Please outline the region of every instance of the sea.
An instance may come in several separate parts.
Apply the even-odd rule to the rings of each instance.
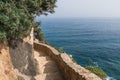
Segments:
[[[72,55],[72,56],[78,64],[84,67],[87,65],[88,65],[89,61],[93,61],[93,63],[97,66],[101,67],[107,74],[108,76],[107,80],[120,80],[120,18],[41,18],[38,20],[42,22],[42,25],[41,23],[40,28],[42,28],[44,34],[47,42],[51,45],[57,48],[58,48],[62,47],[65,51],[67,54]]]

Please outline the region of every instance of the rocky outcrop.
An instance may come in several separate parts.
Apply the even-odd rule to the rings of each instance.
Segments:
[[[18,41],[17,43],[17,47],[15,49],[11,48],[4,44],[2,45],[1,43],[0,48],[0,80],[38,80],[44,78],[47,80],[54,78],[58,78],[57,75],[59,75],[63,76],[64,78],[64,80],[102,80],[99,77],[79,65],[73,62],[69,55],[65,54],[67,53],[62,53],[62,54],[57,51],[57,50],[50,46],[42,43],[38,43],[34,42],[34,48],[33,50],[33,46],[27,42],[22,42]],[[36,57],[34,57],[33,51],[37,51],[39,54],[39,52],[43,52],[52,59],[47,59],[49,60],[53,59],[52,60],[56,62],[56,67],[53,67],[53,62],[47,65],[45,69],[44,67],[41,68],[41,66],[46,63],[42,62],[42,58],[43,60],[45,56],[43,56],[44,54],[40,57],[38,54],[38,58]],[[60,70],[60,74],[52,73],[52,72],[59,72]],[[41,75],[39,71],[43,71],[43,73],[43,75]],[[54,75],[50,75],[50,73],[47,71],[51,71],[51,73],[52,74],[54,74]],[[58,67],[59,70],[57,70],[57,68]],[[42,70],[42,68],[44,69],[45,70]],[[37,63],[35,62],[36,60],[37,62]],[[55,74],[57,76],[54,76]],[[50,65],[50,64],[51,64],[51,68]],[[44,77],[47,76],[46,78]],[[39,62],[39,66],[38,65]],[[47,74],[49,73],[49,75]],[[61,74],[62,72],[62,75]],[[41,77],[43,78],[40,78]],[[60,77],[59,78],[60,80]]]
[[[72,60],[69,55],[65,54],[67,53],[62,53],[62,54],[57,51],[57,50],[50,46],[45,44],[39,43],[34,42],[34,49],[38,51],[41,51],[48,54],[53,60],[54,58],[54,62],[55,60],[59,68],[65,79],[66,80],[103,80],[99,78],[99,77],[92,73],[88,70],[87,70],[79,65],[78,65],[72,61]]]
[[[17,80],[17,77],[14,71],[13,67],[10,56],[9,51],[9,46],[8,48],[7,44],[0,43],[0,80]]]
[[[15,69],[19,71],[21,73],[27,75],[31,75],[32,76],[36,75],[35,66],[34,62],[33,49],[32,45],[31,45],[27,42],[23,42],[17,41],[17,46],[14,50],[14,48],[10,48],[10,54],[12,62],[13,65]]]
[[[16,40],[16,47],[14,48],[10,47],[9,51],[13,66],[15,70],[14,70],[17,76],[18,76],[18,80],[35,80],[34,77],[37,73],[36,64],[34,57],[34,56],[33,52],[34,54],[33,43],[33,27],[30,34],[30,35],[22,40]]]
[[[18,39],[20,40],[16,40],[12,41],[14,43],[10,43],[13,45],[9,46],[6,44],[0,43],[0,80],[35,80],[34,77],[37,74],[36,63],[34,59],[34,56],[33,51],[34,53],[33,44],[33,27],[30,34],[30,35],[22,40]]]
[[[0,80],[64,80],[62,79],[67,80],[101,80],[99,77],[79,65],[73,62],[69,55],[65,54],[67,53],[62,53],[62,54],[57,51],[57,50],[50,46],[42,43],[36,42],[33,43],[33,28],[30,35],[30,36],[21,41],[20,40],[16,41],[16,47],[14,48],[8,47],[7,44],[0,43]],[[38,53],[42,52],[45,53],[47,56],[43,56],[39,56],[40,54]],[[47,57],[48,55],[53,62],[51,62],[48,58],[47,60]],[[46,60],[45,63],[43,62],[42,61],[42,60]],[[33,55],[38,54],[35,56]],[[42,69],[41,67],[42,65]],[[61,74],[62,72],[62,76]]]

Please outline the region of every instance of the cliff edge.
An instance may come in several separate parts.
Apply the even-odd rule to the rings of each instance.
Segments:
[[[54,48],[46,44],[41,43],[37,42],[33,42],[33,28],[30,35],[31,36],[29,36],[23,40],[17,40],[16,43],[16,48],[14,48],[8,47],[8,45],[4,43],[1,43],[0,46],[0,80],[102,80],[97,76],[88,70],[87,70],[79,65],[73,62],[69,55],[65,53],[60,53]]]

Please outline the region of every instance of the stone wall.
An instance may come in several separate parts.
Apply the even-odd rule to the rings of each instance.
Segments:
[[[50,46],[45,44],[39,43],[34,42],[34,49],[38,51],[41,51],[48,54],[54,61],[56,61],[57,64],[61,72],[65,79],[66,80],[103,80],[99,78],[99,77],[92,73],[88,70],[87,70],[79,65],[73,62],[69,55],[65,54],[67,53],[62,53],[62,54],[57,51],[57,50]]]

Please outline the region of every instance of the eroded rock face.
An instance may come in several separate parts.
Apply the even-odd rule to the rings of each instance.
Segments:
[[[15,48],[10,48],[9,52],[10,50],[10,55],[14,69],[15,69],[15,74],[16,72],[17,76],[21,76],[17,78],[19,79],[18,80],[24,79],[25,80],[31,80],[33,76],[35,76],[37,74],[36,70],[36,66],[33,53],[33,45],[29,43],[30,42],[26,39],[27,40],[22,42],[18,40],[17,43],[17,47]]]
[[[35,62],[33,54],[33,28],[31,31],[31,34],[27,37],[22,40],[23,39],[19,40],[14,40],[13,43],[12,42],[10,43],[14,45],[11,45],[10,47],[7,45],[0,43],[0,80],[33,80],[33,78],[32,77],[36,75],[36,69]]]
[[[17,46],[14,50],[14,48],[10,48],[10,54],[12,61],[12,63],[15,69],[18,69],[18,71],[24,74],[29,75],[35,75],[35,71],[33,71],[34,69],[34,63],[33,54],[33,50],[32,45],[28,44],[30,43],[17,41]]]
[[[9,52],[9,48],[6,44],[0,43],[0,80],[16,80],[17,78],[17,77],[14,71],[11,60]]]
[[[17,45],[16,43],[16,48],[12,48],[11,46],[10,51],[10,56],[12,61],[13,67],[14,65],[15,73],[17,74],[18,78],[18,80],[33,80],[33,78],[31,78],[37,74],[36,69],[36,64],[34,58],[34,56],[33,51],[34,53],[33,46],[33,27],[30,34],[30,35],[22,40],[23,41],[18,40],[16,41]]]

